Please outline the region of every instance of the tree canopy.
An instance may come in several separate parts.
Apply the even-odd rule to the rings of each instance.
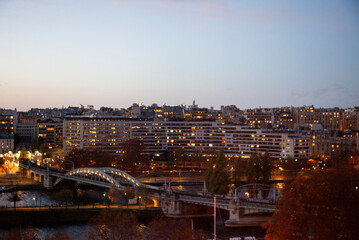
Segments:
[[[85,167],[110,167],[114,160],[112,155],[105,151],[94,149],[93,150],[87,149],[74,149],[66,156],[66,160],[72,161],[74,163],[74,167],[76,168]],[[68,169],[72,167],[66,162],[63,163],[63,168]]]
[[[73,200],[74,196],[73,191],[68,189],[62,189],[62,190],[55,192],[52,196],[53,199],[57,202],[61,203],[65,203],[66,206],[66,208],[69,201]]]
[[[148,228],[144,231],[142,240],[170,240],[168,239],[175,240],[206,240],[207,238],[205,234],[199,231],[193,230],[190,223],[184,219],[179,219],[158,218],[154,218],[149,224]]]
[[[241,158],[239,158],[234,160],[233,168],[233,172],[232,181],[234,185],[235,188],[239,187],[241,184]]]
[[[270,179],[271,173],[271,159],[268,153],[263,154],[265,155],[254,154],[250,157],[247,163],[247,179],[248,183],[268,183]]]
[[[131,139],[130,139],[123,141],[121,145],[122,147],[123,152],[121,161],[119,161],[117,165],[124,169],[134,172],[137,168],[144,168],[148,166],[148,158],[144,154],[145,147],[143,142],[139,139],[135,138]]]
[[[217,158],[215,160],[211,159],[208,167],[206,172],[205,179],[207,188],[209,192],[216,194],[227,194],[229,189],[229,175],[227,169],[227,162],[224,153],[223,149],[222,151],[221,151],[217,154]]]
[[[310,239],[324,239],[328,240],[335,239],[354,239],[359,236],[359,229],[357,225],[359,217],[359,172],[352,168],[342,167],[340,168],[316,171],[310,177],[299,176],[290,184],[286,184],[280,203],[279,211],[274,214],[274,222],[267,225],[267,232],[266,239],[270,240],[274,239],[278,240],[285,239],[301,240]]]
[[[91,240],[121,240],[140,239],[141,233],[138,228],[139,223],[135,216],[128,214],[120,212],[108,211],[104,211],[99,215],[90,220],[89,226],[88,239]]]

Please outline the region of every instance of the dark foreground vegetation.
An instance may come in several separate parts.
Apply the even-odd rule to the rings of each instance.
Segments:
[[[297,240],[314,239],[324,239],[328,240],[345,239],[358,239],[359,235],[358,221],[359,217],[359,171],[349,166],[338,166],[326,170],[316,171],[309,176],[297,176],[293,182],[286,184],[280,203],[279,211],[274,214],[274,221],[266,225],[267,230],[266,239],[271,240],[281,240],[292,239]]]
[[[200,231],[193,230],[190,221],[183,219],[171,219],[160,217],[153,218],[147,226],[140,223],[134,214],[111,211],[102,211],[100,215],[91,218],[88,224],[89,229],[88,236],[88,240],[171,240],[185,240],[183,239],[203,240],[207,239],[207,235]],[[35,230],[31,227],[23,228],[19,227],[12,230],[0,239],[5,240],[40,240],[40,238]],[[69,240],[73,239],[69,235],[59,232],[54,235],[48,234],[45,238],[45,240]]]

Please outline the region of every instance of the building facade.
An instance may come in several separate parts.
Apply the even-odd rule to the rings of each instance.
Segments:
[[[63,122],[58,119],[46,119],[44,120],[38,120],[38,137],[42,139],[44,144],[45,150],[44,154],[47,155],[52,153],[56,151],[60,148],[62,147],[63,127]]]
[[[269,130],[257,129],[252,129],[247,126],[231,125],[213,121],[153,121],[137,119],[120,118],[112,117],[96,117],[75,116],[64,118],[63,129],[63,147],[65,157],[72,149],[90,149],[94,148],[104,150],[113,155],[121,155],[121,143],[125,140],[133,138],[141,139],[144,142],[146,154],[159,154],[165,151],[173,151],[179,148],[184,149],[187,153],[192,154],[204,153],[211,150],[224,150],[226,155],[230,157],[240,156],[244,157],[248,157],[255,153],[263,154],[267,151],[273,158],[305,158],[309,157],[309,144],[310,140],[303,136],[290,132],[274,132]]]
[[[17,119],[17,113],[16,109],[14,110],[0,109],[0,153],[5,153],[10,151],[14,151],[14,135],[16,131]]]

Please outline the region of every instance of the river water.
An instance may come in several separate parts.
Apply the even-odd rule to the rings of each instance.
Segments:
[[[226,211],[223,211],[217,214],[217,240],[227,240],[231,237],[238,237],[251,236],[255,236],[259,239],[264,238],[265,231],[259,227],[235,228],[228,228],[224,227],[224,222],[226,219]],[[18,191],[22,196],[22,200],[15,204],[20,207],[27,206],[56,206],[57,203],[51,199],[52,192],[44,190],[38,190],[34,191]],[[87,240],[87,235],[89,230],[86,225],[71,225],[67,226],[52,226],[35,228],[41,238],[44,239],[47,234],[54,234],[57,232],[63,232],[69,234],[72,239],[81,240]],[[200,229],[206,232],[209,238],[213,238],[213,218],[208,217],[206,218],[194,218],[193,223],[194,229]],[[192,185],[190,186],[179,186],[173,187],[173,189],[191,192],[202,192],[203,185]],[[13,203],[7,200],[11,193],[1,193],[0,198],[0,207],[12,207]],[[0,230],[0,236],[7,233],[9,229]],[[99,194],[101,195],[104,193],[100,191]]]

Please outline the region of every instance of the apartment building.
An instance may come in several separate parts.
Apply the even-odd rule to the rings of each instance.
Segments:
[[[3,137],[1,138],[0,139],[0,154],[3,154],[14,150],[14,138],[8,137]]]
[[[351,131],[359,131],[359,107],[345,109],[333,108],[322,108],[316,109],[312,106],[308,107],[295,108],[293,112],[294,119],[297,128],[304,124],[321,124],[323,127],[323,129],[331,130],[346,131],[350,132]]]
[[[16,110],[0,109],[0,135],[5,136],[13,136],[16,131],[17,119],[17,112]]]
[[[27,113],[18,113],[18,121],[16,129],[16,134],[24,141],[32,142],[33,140],[37,139],[38,132],[37,121],[35,116],[26,114]]]
[[[13,151],[14,149],[14,135],[16,131],[17,119],[17,112],[16,110],[0,109],[0,153],[5,153],[9,151]]]
[[[140,139],[144,142],[146,154],[160,154],[166,150],[173,151],[179,148],[183,148],[187,153],[205,153],[212,149],[219,150],[223,149],[228,157],[237,156],[248,157],[256,152],[262,154],[268,152],[275,158],[285,158],[289,157],[300,158],[305,158],[309,157],[309,139],[297,134],[289,132],[275,132],[267,130],[257,129],[252,129],[247,126],[230,125],[212,121],[153,121],[147,120],[112,117],[100,117],[72,116],[64,118],[63,129],[63,141],[64,155],[68,154],[72,149],[87,149],[94,148],[104,150],[114,155],[121,155],[121,142],[127,139],[134,138]]]
[[[45,155],[50,154],[57,150],[57,149],[61,147],[62,143],[63,129],[63,123],[59,120],[61,119],[44,119],[42,120],[38,120],[37,125],[38,123],[38,137],[43,139],[45,147]]]
[[[337,151],[344,151],[342,150],[353,152],[359,152],[359,136],[358,132],[334,131],[315,131],[312,135],[310,150],[311,156],[321,158],[323,159],[329,157]]]

